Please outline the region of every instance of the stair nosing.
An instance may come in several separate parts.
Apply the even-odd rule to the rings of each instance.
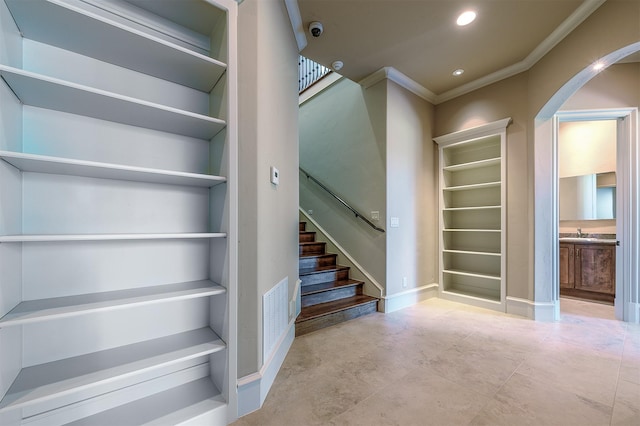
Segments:
[[[331,253],[324,253],[322,254],[299,254],[299,258],[305,258],[305,259],[317,257],[324,257],[322,256],[331,257],[336,256],[337,258],[337,254]]]
[[[301,296],[305,296],[315,294],[332,291],[334,290],[357,286],[365,283],[364,281],[348,279],[348,280],[331,281],[327,281],[323,282],[305,285],[302,285],[300,291]],[[304,291],[304,287],[309,287],[334,282],[338,283],[343,281],[347,283],[340,285],[336,287],[331,287],[323,289],[307,292]]]
[[[369,299],[351,305],[345,306],[341,308],[332,310],[310,317],[301,319],[300,316],[296,319],[295,323],[300,323],[311,320],[319,318],[339,312],[364,305],[372,303],[376,303],[380,300],[372,296],[364,295],[358,295],[343,299],[345,300],[353,298],[361,298],[365,297]],[[313,305],[316,309],[326,303],[326,304],[335,303],[335,301],[332,301],[319,304]],[[342,298],[338,300],[343,300]],[[306,308],[302,308],[303,310]]]
[[[351,268],[347,266],[337,265],[330,265],[324,266],[319,268],[325,268],[327,269],[307,268],[299,269],[299,276],[304,276],[317,274],[327,272],[335,272],[347,270]],[[324,282],[329,282],[328,280]]]

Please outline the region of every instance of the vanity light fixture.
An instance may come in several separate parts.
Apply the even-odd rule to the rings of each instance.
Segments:
[[[452,73],[453,76],[459,76],[463,74],[464,72],[464,70],[459,68],[459,69],[454,70]]]
[[[460,26],[465,26],[469,24],[475,20],[476,16],[476,12],[472,11],[465,11],[459,15],[456,21],[457,25]]]

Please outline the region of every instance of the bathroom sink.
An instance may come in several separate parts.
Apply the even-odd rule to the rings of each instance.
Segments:
[[[586,244],[590,243],[611,244],[616,244],[617,240],[613,239],[591,238],[581,237],[583,238],[575,237],[559,237],[560,242],[577,243],[582,243]]]

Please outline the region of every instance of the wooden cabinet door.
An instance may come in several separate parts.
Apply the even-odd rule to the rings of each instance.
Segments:
[[[586,245],[575,245],[575,288],[583,290],[611,294],[615,294],[615,261],[616,247],[608,245]]]
[[[574,288],[574,245],[572,244],[560,243],[560,262],[559,266],[560,272],[560,288]]]

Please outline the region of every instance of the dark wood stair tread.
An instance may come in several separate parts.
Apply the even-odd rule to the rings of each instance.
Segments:
[[[334,289],[347,287],[352,286],[356,286],[364,283],[365,282],[351,279],[346,280],[332,281],[308,285],[303,285],[301,288],[301,294],[302,296],[319,293],[332,290]]]
[[[299,258],[302,259],[312,258],[329,257],[337,256],[336,254],[330,253],[325,253],[323,254],[299,254]]]
[[[346,266],[336,265],[330,265],[326,266],[319,266],[311,268],[303,268],[299,269],[299,276],[310,275],[318,273],[328,272],[335,271],[347,270],[350,268]]]
[[[302,308],[301,312],[296,321],[298,323],[338,312],[369,303],[377,303],[378,299],[376,298],[365,295],[358,295],[341,299],[333,301],[310,306]]]

